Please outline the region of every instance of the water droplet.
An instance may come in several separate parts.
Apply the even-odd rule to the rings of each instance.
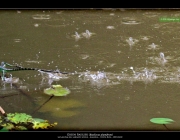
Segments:
[[[17,11],[18,14],[22,13],[20,12],[22,11]]]
[[[50,15],[40,14],[35,14],[37,15],[33,15],[32,18],[35,19],[39,20],[50,19],[51,18]]]
[[[126,100],[130,100],[130,97],[129,96],[125,96],[124,99]]]
[[[14,42],[21,42],[23,40],[21,39],[14,39]]]
[[[110,29],[115,29],[115,27],[113,26],[108,26],[105,28]]]
[[[36,23],[35,25],[34,23],[34,27],[38,27],[40,25]]]
[[[110,16],[114,16],[115,14],[114,13],[110,13]]]

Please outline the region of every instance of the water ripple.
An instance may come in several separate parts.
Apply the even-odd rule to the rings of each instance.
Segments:
[[[146,12],[142,14],[145,16],[151,18],[159,16],[160,13],[156,12]]]
[[[32,18],[34,19],[41,20],[46,19],[50,19],[51,18],[50,15],[40,14],[35,14],[37,15],[33,15]]]
[[[131,25],[141,24],[142,22],[134,18],[126,17],[127,18],[123,18],[121,22],[122,24],[126,24]]]

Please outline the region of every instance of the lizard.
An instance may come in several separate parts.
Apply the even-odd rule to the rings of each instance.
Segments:
[[[4,82],[5,80],[5,73],[8,72],[14,71],[29,70],[33,70],[37,71],[46,72],[55,73],[68,74],[68,72],[61,72],[57,70],[48,70],[44,69],[32,68],[26,68],[16,65],[12,65],[3,61],[4,62],[1,62],[0,68],[0,72],[2,72],[2,73],[1,77]],[[6,66],[13,67],[11,68],[6,68]]]

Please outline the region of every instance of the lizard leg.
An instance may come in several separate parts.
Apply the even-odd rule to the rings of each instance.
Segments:
[[[2,77],[1,77],[3,82],[4,80],[5,82],[5,76],[4,78],[5,74],[5,72],[6,71],[2,70]]]
[[[5,65],[12,67],[16,67],[18,65],[12,65],[8,63],[4,62]]]

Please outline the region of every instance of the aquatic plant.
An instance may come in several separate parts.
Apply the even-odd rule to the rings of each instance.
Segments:
[[[48,100],[46,100],[43,104],[33,111],[33,114],[37,111],[49,101],[55,96],[65,96],[70,93],[70,90],[66,88],[64,88],[60,85],[53,85],[49,88],[44,89],[44,93],[48,95],[50,95],[50,99],[49,97]]]
[[[3,116],[1,117],[0,115],[0,131],[11,131],[22,130],[20,131],[25,130],[35,130],[48,129],[53,127],[57,125],[57,122],[56,122],[52,124],[49,123],[48,120],[38,119],[40,118],[33,118],[32,116],[25,113],[16,113],[18,112],[12,113],[8,113],[6,114],[4,110],[0,107],[0,112],[1,112]]]
[[[175,121],[169,118],[153,118],[149,120],[151,121],[150,122],[157,124],[161,124],[168,130],[169,130],[166,125],[166,124],[170,124]]]
[[[65,96],[70,93],[70,90],[61,86],[62,85],[52,85],[50,88],[44,89],[44,93],[51,96],[53,95],[54,96]]]
[[[169,124],[175,121],[169,118],[153,118],[149,120],[153,123],[160,124]]]

